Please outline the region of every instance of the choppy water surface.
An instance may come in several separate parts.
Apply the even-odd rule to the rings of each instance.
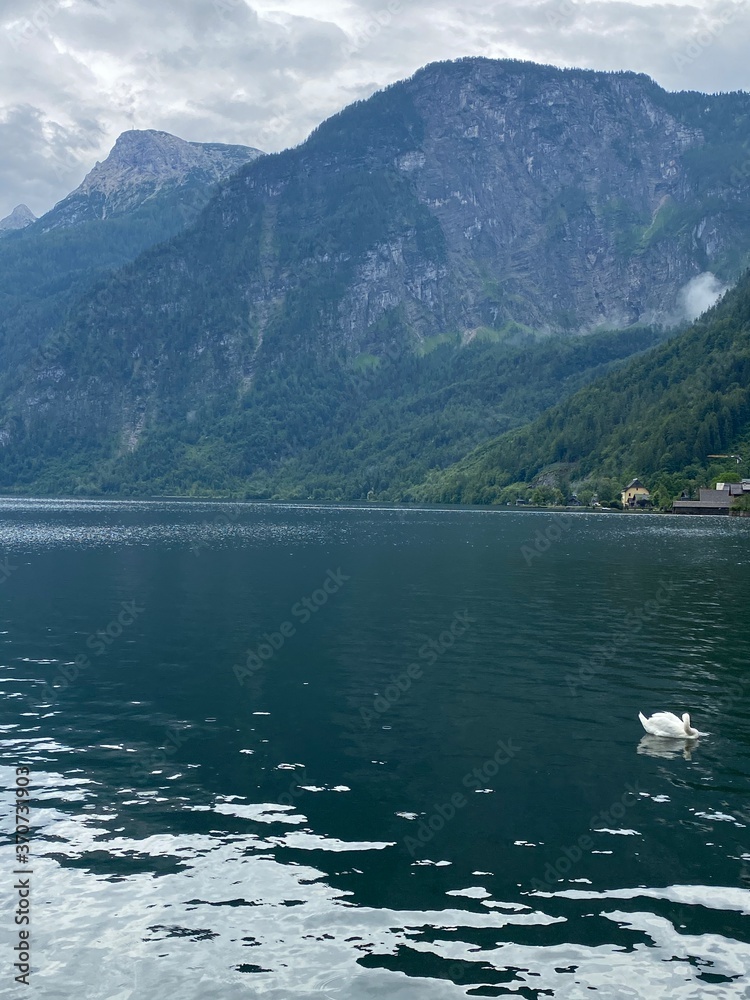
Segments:
[[[0,501],[0,675],[2,692],[3,980],[0,995],[118,1000],[178,997],[440,1000],[466,996],[653,998],[750,997],[750,640],[747,520],[580,514],[563,521],[544,513],[169,503],[38,502]],[[32,989],[15,988],[7,969],[16,934],[12,919],[12,788],[20,764],[32,774]],[[694,724],[711,734],[694,745],[645,738],[636,714],[691,710]]]

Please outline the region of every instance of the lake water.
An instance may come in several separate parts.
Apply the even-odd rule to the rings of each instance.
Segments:
[[[64,502],[0,501],[0,624],[2,695],[2,996],[115,1000],[268,998],[438,1000],[466,997],[750,998],[750,711],[749,520],[495,511],[161,502]],[[16,768],[31,771],[31,991],[13,982],[14,833]],[[645,737],[638,711],[691,711],[694,725],[710,733],[692,746]]]

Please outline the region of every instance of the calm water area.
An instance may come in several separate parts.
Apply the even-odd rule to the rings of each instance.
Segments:
[[[414,509],[163,501],[53,501],[0,500],[0,812],[2,997],[220,1000],[451,1000],[463,997],[750,998],[750,519],[585,513],[565,516],[525,510]],[[14,980],[19,926],[15,792],[28,772],[30,892],[30,988]],[[663,710],[691,713],[693,724],[709,734],[695,741],[667,741],[645,735],[637,716]]]

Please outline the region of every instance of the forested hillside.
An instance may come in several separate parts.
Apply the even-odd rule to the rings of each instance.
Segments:
[[[560,336],[538,340],[523,332],[500,340],[480,336],[460,350],[454,341],[439,340],[420,353],[394,351],[382,359],[362,354],[354,365],[330,367],[311,363],[308,356],[290,357],[284,368],[258,372],[252,390],[242,401],[195,398],[195,410],[163,412],[157,429],[137,448],[108,452],[105,446],[85,445],[85,436],[67,442],[54,422],[48,425],[42,453],[8,443],[4,450],[2,489],[36,490],[47,494],[203,494],[211,492],[258,498],[355,500],[368,498],[407,500],[430,470],[452,464],[480,442],[508,428],[517,427],[597,375],[662,339],[662,331],[643,328],[577,338]],[[111,358],[96,355],[106,378],[118,375]],[[252,461],[257,471],[250,478],[246,470]]]
[[[687,331],[584,388],[525,427],[482,446],[454,467],[432,478],[415,492],[420,499],[436,502],[489,503],[504,501],[521,492],[510,484],[535,482],[542,475],[562,481],[610,478],[622,484],[633,475],[645,480],[663,504],[684,489],[704,485],[715,478],[736,477],[739,470],[732,460],[712,460],[711,455],[730,453],[744,454],[746,461],[750,444],[750,274],[746,275],[735,289]]]

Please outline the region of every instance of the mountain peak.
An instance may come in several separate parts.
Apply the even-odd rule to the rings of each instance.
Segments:
[[[120,135],[106,160],[96,165],[83,181],[78,191],[106,190],[123,179],[123,172],[134,171],[139,182],[152,177],[162,183],[171,180],[181,181],[191,170],[213,173],[217,181],[227,174],[227,168],[236,163],[236,168],[261,155],[259,150],[239,145],[205,144],[186,141],[166,132],[155,130],[129,130]]]
[[[263,154],[260,150],[240,145],[189,142],[163,131],[153,130],[129,130],[120,135],[107,158],[95,164],[80,186],[54,208],[44,220],[47,230],[94,219],[103,219],[132,210],[167,187],[180,187],[194,182],[204,186],[217,183]]]
[[[36,221],[36,217],[24,203],[16,207],[11,214],[4,219],[0,220],[0,232],[14,231],[23,229]]]

